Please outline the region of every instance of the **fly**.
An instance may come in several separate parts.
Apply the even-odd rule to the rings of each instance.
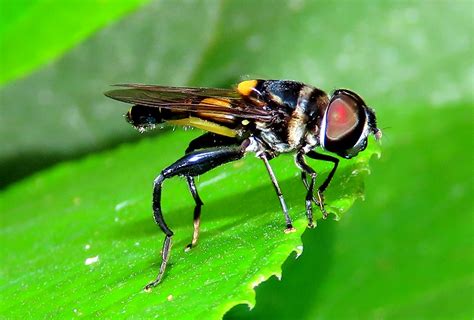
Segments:
[[[194,178],[220,165],[243,158],[248,153],[253,153],[263,161],[279,200],[286,223],[285,233],[295,231],[281,190],[269,161],[283,153],[295,153],[295,164],[301,171],[301,178],[306,190],[305,204],[308,226],[314,228],[313,203],[322,211],[323,219],[327,217],[323,195],[338,167],[339,159],[333,156],[319,153],[313,150],[318,147],[344,158],[350,159],[366,148],[369,134],[373,134],[378,141],[383,133],[377,128],[375,113],[357,93],[346,89],[335,90],[330,96],[322,90],[299,82],[283,80],[248,80],[239,83],[235,89],[176,87],[134,84],[118,85],[122,88],[106,92],[105,96],[134,105],[126,115],[127,121],[141,132],[163,123],[196,127],[208,132],[189,142],[184,156],[163,170],[154,180],[153,199],[153,212],[155,221],[165,234],[161,265],[156,279],[146,286],[144,290],[149,290],[162,280],[169,259],[173,232],[165,222],[161,207],[162,186],[164,181],[175,176],[181,176],[185,178],[195,203],[193,237],[186,251],[197,245],[202,202],[197,190]],[[305,162],[305,157],[334,163],[328,176],[320,186],[315,189],[316,171]]]

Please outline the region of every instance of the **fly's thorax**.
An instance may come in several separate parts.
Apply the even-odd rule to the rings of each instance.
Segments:
[[[277,127],[273,127],[262,130],[255,135],[261,139],[266,146],[269,151],[273,151],[279,153],[283,153],[290,152],[294,150],[293,146],[289,144],[286,135],[286,129],[282,126]]]
[[[282,153],[289,152],[293,150],[292,146],[288,142],[288,123],[287,119],[281,118],[283,119],[277,119],[273,122],[264,122],[258,121],[254,122],[255,126],[252,134],[268,152]]]
[[[279,153],[290,152],[308,144],[308,128],[311,130],[314,126],[314,122],[320,121],[329,100],[327,94],[323,91],[314,87],[298,82],[285,80],[250,80],[241,82],[236,89],[244,98],[250,100],[255,106],[255,101],[264,104],[257,106],[267,110],[274,115],[274,121],[263,123],[256,123],[256,135],[271,149]],[[318,144],[309,138],[311,146]],[[312,131],[311,135],[316,135]]]
[[[288,144],[294,148],[296,148],[301,145],[304,136],[306,131],[306,127],[308,118],[301,108],[297,107],[293,112],[288,122],[287,135],[287,140]]]
[[[243,145],[244,149],[244,153],[254,153],[256,157],[260,158],[263,154],[267,159],[272,159],[276,157],[281,153],[271,148],[269,148],[268,144],[265,142],[259,137],[253,136],[251,136],[246,139],[244,144]]]
[[[316,147],[321,146],[321,136],[320,136],[323,118],[327,108],[328,108],[329,98],[330,98],[324,91],[320,91],[313,95],[313,103],[308,105],[307,114],[308,112],[308,120],[305,133],[303,146],[301,148],[308,152]]]
[[[320,128],[317,124],[312,124],[309,128],[308,126],[306,133],[305,132],[304,142],[301,148],[305,151],[303,152],[306,153],[321,145],[319,138]]]
[[[307,86],[302,86],[299,91],[298,96],[295,107],[288,121],[288,138],[287,136],[288,144],[295,148],[301,145],[302,142],[307,129],[307,123],[309,119],[307,110],[309,106],[311,95],[315,89],[311,87]]]
[[[328,95],[322,90],[312,87],[304,85],[300,89],[295,110],[292,112],[288,128],[288,142],[295,148],[300,148],[305,145],[318,145],[317,136],[319,132],[320,123],[329,100]]]
[[[285,80],[249,80],[241,82],[237,87],[237,91],[242,95],[242,97],[251,101],[253,105],[270,110],[275,110],[285,112],[295,109],[297,103],[299,91],[305,86],[303,83]]]

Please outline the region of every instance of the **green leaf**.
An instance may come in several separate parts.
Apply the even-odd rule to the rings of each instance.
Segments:
[[[184,181],[178,179],[166,180],[163,191],[163,208],[168,224],[175,232],[171,263],[163,282],[149,294],[144,292],[142,287],[156,276],[160,263],[159,253],[163,237],[150,216],[152,181],[157,172],[173,161],[184,150],[187,140],[197,134],[179,131],[84,159],[76,163],[67,163],[19,183],[2,194],[0,205],[2,216],[1,241],[3,245],[1,294],[10,298],[0,303],[0,314],[9,317],[27,316],[33,318],[51,317],[60,318],[82,315],[109,318],[119,316],[159,317],[169,319],[199,318],[218,319],[233,306],[240,303],[254,304],[254,287],[272,275],[281,276],[281,264],[294,251],[301,253],[302,245],[300,238],[307,224],[304,211],[304,188],[291,156],[282,156],[272,161],[286,196],[297,232],[289,234],[283,232],[285,224],[277,199],[261,161],[250,156],[241,161],[223,166],[201,177],[197,186],[204,202],[200,243],[188,253],[183,250],[191,237],[193,202]],[[363,193],[363,178],[368,172],[368,161],[377,149],[374,144],[353,161],[342,160],[340,169],[327,194],[328,210],[340,215]],[[326,175],[332,165],[317,163],[318,169]],[[319,211],[315,209],[316,216],[320,217]]]
[[[1,64],[0,85],[27,74],[42,65],[51,61],[76,44],[84,39],[100,27],[130,11],[146,0],[128,0],[112,1],[94,0],[82,1],[74,0],[65,2],[54,0],[5,1],[1,2],[0,19],[0,60]]]
[[[227,86],[238,81],[238,77],[289,78],[305,81],[325,89],[348,87],[360,92],[375,109],[384,132],[382,161],[376,163],[364,204],[357,201],[350,215],[337,224],[326,221],[303,235],[305,252],[298,260],[288,259],[280,281],[273,280],[258,287],[255,313],[246,315],[252,318],[393,318],[472,318],[472,277],[473,263],[472,220],[472,134],[473,80],[472,71],[473,41],[472,3],[465,1],[445,2],[355,1],[336,5],[330,2],[290,1],[280,5],[264,1],[187,2],[176,7],[175,1],[155,2],[100,32],[35,74],[0,89],[0,184],[8,182],[50,163],[114,145],[137,135],[116,115],[125,111],[101,95],[106,84],[121,82],[140,82],[178,85]],[[161,239],[148,216],[150,198],[139,198],[142,207],[126,214],[141,214],[143,222],[134,231],[148,230],[155,239],[135,261],[143,263],[131,290],[125,281],[121,289],[136,292],[155,275]],[[128,180],[122,197],[116,199],[107,210],[124,200],[137,186],[146,184],[161,168],[156,160],[165,155],[158,153],[150,162],[157,165],[138,181]],[[192,201],[167,214],[173,217],[182,210],[188,229],[180,234],[187,239],[175,244],[173,255],[175,259],[190,236]],[[128,308],[127,300],[108,300],[110,291],[94,292],[113,309]],[[202,222],[219,208],[206,197]],[[101,202],[104,193],[92,189],[91,206]],[[282,219],[273,198],[269,202],[276,215],[275,224]],[[228,167],[202,178],[202,182],[227,171]],[[42,227],[35,240],[50,232],[50,227]],[[20,250],[14,250],[15,260],[25,263]],[[117,278],[130,275],[135,269],[133,264],[129,272],[119,271]],[[301,206],[301,192],[297,195],[290,202]],[[22,205],[29,198],[18,195],[15,200]],[[93,254],[82,251],[80,263]],[[136,165],[131,165],[121,171],[140,170]],[[45,289],[38,300],[47,299],[49,291]],[[137,190],[136,195],[150,195],[148,190]],[[17,309],[28,310],[29,306],[16,303]],[[33,211],[21,225],[36,217]],[[136,317],[151,310],[144,311],[136,307]],[[82,185],[91,182],[74,177]],[[178,182],[182,192],[187,192],[182,182]],[[204,235],[198,250],[206,244]],[[70,300],[83,301],[71,294]],[[14,295],[25,298],[29,292]],[[58,308],[65,312],[68,304]],[[286,181],[285,188],[293,186]]]

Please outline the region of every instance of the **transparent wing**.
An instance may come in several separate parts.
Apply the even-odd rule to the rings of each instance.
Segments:
[[[117,86],[124,87],[121,89],[117,89],[106,92],[106,96],[123,102],[151,107],[156,107],[178,111],[198,113],[211,113],[234,116],[243,119],[253,119],[266,122],[272,120],[272,114],[268,109],[257,106],[243,100],[239,93],[232,89],[204,88],[182,87],[175,87],[135,84],[123,84]]]

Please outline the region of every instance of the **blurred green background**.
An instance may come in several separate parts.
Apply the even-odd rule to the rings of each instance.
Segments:
[[[473,319],[474,286],[473,217],[473,106],[474,70],[473,59],[474,5],[472,1],[269,1],[56,1],[0,1],[0,187],[6,191],[19,181],[56,163],[77,158],[141,138],[118,115],[127,109],[101,96],[109,84],[127,82],[226,87],[246,78],[294,79],[312,84],[326,90],[347,87],[359,92],[376,111],[384,135],[381,159],[372,162],[372,175],[367,179],[365,201],[357,203],[339,223],[328,219],[303,235],[304,254],[296,260],[291,258],[284,264],[282,281],[273,278],[257,287],[257,305],[251,312],[245,305],[234,307],[225,317],[229,319],[355,319]]]

